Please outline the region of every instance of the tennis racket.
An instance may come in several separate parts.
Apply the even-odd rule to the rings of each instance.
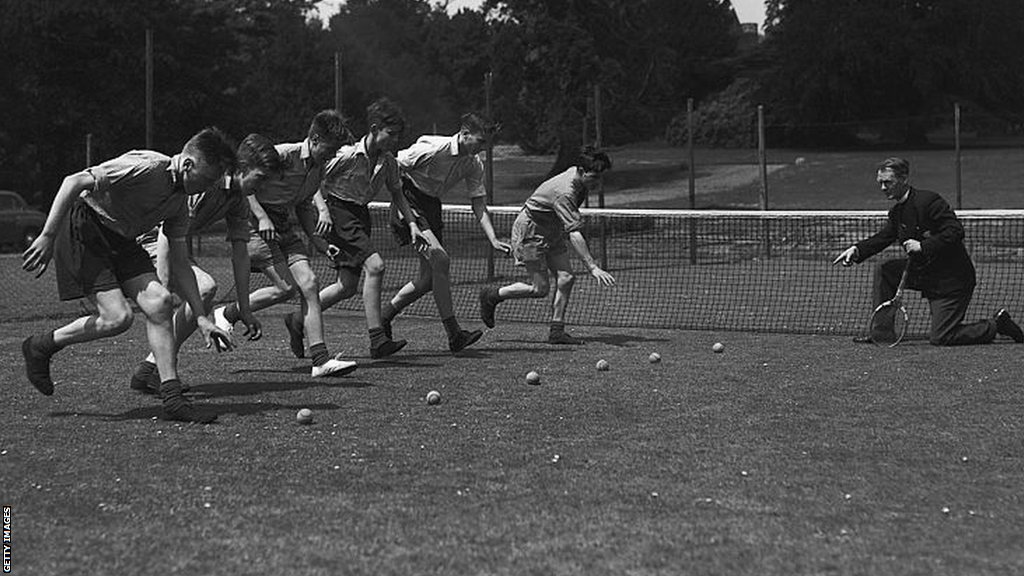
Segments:
[[[910,266],[910,258],[908,258],[895,293],[892,299],[882,303],[875,308],[871,315],[869,326],[869,337],[874,344],[894,347],[902,341],[906,333],[909,322],[909,316],[902,302],[903,292],[907,279]]]

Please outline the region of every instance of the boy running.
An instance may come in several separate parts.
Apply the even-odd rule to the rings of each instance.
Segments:
[[[415,245],[422,246],[425,240],[401,191],[398,166],[392,151],[400,140],[405,123],[401,110],[387,98],[379,98],[367,108],[368,133],[355,144],[341,147],[327,167],[321,191],[329,211],[330,225],[320,231],[328,246],[328,255],[337,271],[337,281],[321,289],[319,297],[325,309],[356,294],[361,270],[366,272],[362,294],[369,335],[371,359],[383,358],[394,354],[406,345],[406,340],[394,341],[381,325],[381,289],[385,267],[384,262],[371,240],[372,224],[367,205],[385,188],[391,194],[392,206],[405,215],[409,235]]]
[[[311,267],[304,240],[289,218],[294,214],[301,222],[313,208],[313,198],[321,184],[325,164],[351,135],[341,115],[333,110],[324,110],[314,117],[309,128],[307,138],[301,142],[279,144],[275,147],[284,164],[284,170],[280,178],[266,180],[248,197],[255,229],[249,240],[249,255],[253,266],[264,272],[275,285],[256,290],[247,297],[251,310],[256,311],[287,300],[298,290],[301,295],[300,310],[292,324],[290,315],[285,317],[293,354],[300,358],[307,356],[303,346],[303,332],[308,339],[312,378],[348,374],[357,368],[357,363],[331,357],[324,341],[321,300],[318,295],[318,281]],[[214,315],[219,326],[230,327],[241,318],[238,303],[215,309]]]
[[[283,164],[272,143],[261,134],[249,134],[238,147],[238,165],[233,175],[227,176],[217,185],[200,194],[189,197],[190,225],[188,235],[196,235],[223,219],[227,228],[227,240],[232,246],[232,268],[240,319],[246,327],[244,334],[251,340],[258,340],[262,334],[261,323],[252,316],[248,302],[250,262],[247,250],[250,210],[247,198],[258,184],[283,170]],[[167,286],[167,238],[158,226],[140,237],[139,241],[149,254],[155,265],[158,277]],[[147,358],[138,364],[131,380],[131,388],[142,393],[155,393],[160,381],[153,381],[157,375],[154,355],[152,351]],[[177,349],[195,330],[197,325],[191,308],[183,303],[176,307],[172,321]],[[205,312],[209,313],[217,288],[215,280],[193,260],[189,262],[196,277]]]
[[[452,300],[450,278],[450,257],[443,244],[442,198],[463,182],[476,218],[493,248],[507,254],[511,247],[497,238],[486,206],[486,191],[483,184],[484,166],[478,154],[488,146],[493,128],[477,115],[471,113],[463,116],[460,131],[452,136],[421,136],[415,144],[399,152],[397,158],[402,174],[403,193],[428,243],[426,251],[419,251],[419,272],[417,278],[404,285],[382,309],[382,321],[385,331],[390,335],[391,323],[396,316],[428,292],[432,291],[436,306],[448,336],[450,351],[457,352],[475,343],[483,335],[480,330],[468,331],[462,330],[455,316]],[[408,245],[410,241],[404,220],[396,208],[392,205],[392,227],[401,245]]]
[[[600,186],[603,172],[611,168],[611,161],[605,153],[586,146],[582,152],[576,165],[544,182],[525,203],[512,228],[512,249],[517,265],[525,265],[532,279],[531,283],[520,282],[496,288],[486,287],[480,291],[480,312],[482,321],[491,329],[495,326],[495,307],[506,299],[543,298],[550,292],[548,270],[555,274],[556,285],[548,343],[555,344],[583,344],[582,340],[565,333],[565,313],[575,278],[572,271],[565,240],[566,235],[577,253],[587,266],[592,276],[603,286],[614,286],[614,277],[599,267],[590,253],[582,232],[582,217],[579,210],[587,198],[588,192]]]
[[[172,322],[173,307],[171,292],[160,282],[147,252],[136,242],[136,237],[162,222],[168,242],[168,269],[178,292],[193,310],[205,309],[189,262],[185,238],[188,228],[188,196],[207,190],[235,165],[235,150],[223,133],[210,127],[192,137],[177,156],[169,157],[153,151],[133,151],[65,178],[52,205],[42,232],[23,254],[23,269],[41,275],[55,255],[59,296],[63,301],[89,297],[98,311],[50,332],[25,338],[22,347],[29,382],[46,396],[55,392],[50,372],[51,356],[68,345],[114,336],[127,330],[134,320],[129,298],[135,301],[147,319],[147,337],[161,378],[160,389],[165,419],[206,423],[216,420],[216,415],[198,410],[183,396],[178,374]],[[196,321],[208,348],[216,344],[218,349],[233,349],[231,337],[202,315]]]

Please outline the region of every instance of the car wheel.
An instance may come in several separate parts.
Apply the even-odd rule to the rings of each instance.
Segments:
[[[22,244],[22,249],[27,249],[36,239],[40,235],[40,230],[35,228],[30,228],[23,231],[21,236]]]

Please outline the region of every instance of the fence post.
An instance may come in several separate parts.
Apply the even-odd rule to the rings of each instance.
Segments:
[[[693,119],[693,115],[694,99],[691,97],[687,99],[687,130],[688,172],[689,207],[692,211],[696,209],[695,185],[695,155],[693,143],[694,141],[693,134],[694,130]],[[690,219],[689,226],[689,243],[690,261],[691,265],[697,264],[697,219]]]
[[[954,103],[954,129],[955,151],[955,178],[956,200],[956,210],[962,209],[962,184],[961,143],[960,139],[961,135],[961,112],[959,102]]]
[[[334,107],[337,112],[341,114],[343,105],[342,94],[342,53],[340,50],[334,52],[334,92]]]
[[[85,141],[85,165],[87,168],[92,166],[93,137],[92,133],[87,133]]]
[[[153,42],[152,29],[147,28],[145,34],[145,140],[146,149],[153,149]]]
[[[493,149],[494,143],[492,135],[488,140],[485,156],[485,180],[486,200],[488,206],[492,205],[494,200],[493,188],[494,184],[493,171]],[[484,81],[485,95],[485,112],[487,119],[486,121],[493,124],[491,99],[492,93],[493,71],[488,71],[485,75]],[[495,261],[493,249],[487,249],[486,263],[487,279],[492,281],[495,277]]]
[[[764,109],[763,105],[758,105],[757,110],[758,132],[758,151],[761,187],[761,192],[760,205],[763,212],[769,210],[766,151],[766,134],[764,118]],[[770,229],[769,221],[765,218],[763,228],[763,238],[765,253],[766,257],[771,258],[771,252]]]

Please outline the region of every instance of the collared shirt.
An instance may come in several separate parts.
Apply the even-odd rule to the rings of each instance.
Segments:
[[[532,195],[527,199],[525,206],[532,216],[556,218],[560,221],[565,232],[572,232],[582,228],[582,216],[579,210],[587,198],[588,192],[579,176],[577,167],[573,166],[562,173],[555,176],[542,183]]]
[[[250,207],[245,195],[242,191],[240,179],[230,176],[224,176],[217,186],[201,193],[187,197],[188,212],[190,217],[188,235],[196,235],[224,218],[227,228],[226,241],[249,241],[249,223]],[[158,225],[137,238],[140,244],[145,244],[156,240],[160,229]]]
[[[473,155],[459,155],[458,134],[450,137],[426,135],[421,137],[411,146],[399,152],[397,158],[402,173],[412,180],[416,187],[426,195],[440,199],[455,187],[460,181],[465,183],[465,188],[469,198],[484,197],[486,192],[483,182],[484,166],[479,154]]]
[[[352,145],[342,146],[326,167],[321,190],[325,197],[329,195],[338,199],[362,205],[366,205],[374,199],[383,188],[390,193],[399,193],[401,189],[398,164],[393,154],[387,151],[380,151],[372,167],[366,151],[366,137]]]
[[[145,150],[134,150],[85,170],[96,180],[93,188],[82,191],[80,196],[99,216],[104,225],[127,238],[134,238],[164,221],[165,234],[169,237],[185,237],[189,225],[187,195],[175,167],[177,160],[157,152]]]
[[[275,148],[283,161],[285,167],[281,177],[264,182],[255,193],[256,200],[262,205],[273,205],[296,206],[311,199],[320,186],[322,175],[322,167],[315,162],[311,155],[309,140],[307,139],[301,142],[276,144]]]

